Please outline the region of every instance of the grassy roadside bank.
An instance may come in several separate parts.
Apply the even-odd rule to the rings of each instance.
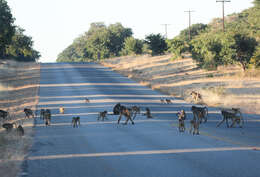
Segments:
[[[172,61],[170,55],[157,56],[153,57],[147,55],[145,56],[124,57],[105,60],[100,63],[103,65],[109,67],[115,71],[153,89],[158,90],[172,96],[181,98],[188,102],[192,102],[192,99],[190,95],[191,91],[195,91],[201,94],[203,99],[202,102],[208,106],[221,107],[237,107],[241,108],[243,112],[247,113],[260,114],[260,71],[254,70],[243,73],[239,67],[235,66],[221,67],[214,71],[208,71],[197,68],[196,64],[191,58],[187,57],[183,59]]]
[[[32,128],[34,123],[32,119],[24,119],[24,114],[23,110],[25,107],[34,110],[38,102],[38,91],[40,76],[40,68],[39,64],[33,63],[25,63],[10,61],[6,61],[0,65],[0,109],[9,112],[10,116],[9,120],[0,120],[1,127],[0,130],[0,168],[1,174],[5,177],[16,177],[19,171],[22,161],[28,152],[32,144],[33,130]],[[7,134],[2,128],[2,124],[6,122],[10,123],[15,122],[22,125],[25,131],[25,135],[22,137],[18,137],[14,131]]]

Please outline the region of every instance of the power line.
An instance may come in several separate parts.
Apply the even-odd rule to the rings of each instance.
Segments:
[[[167,27],[172,24],[160,24],[165,26],[165,37],[167,40]]]
[[[189,14],[189,40],[191,40],[191,12],[195,12],[196,11],[187,10],[189,11],[185,11],[183,12],[188,12]]]
[[[232,2],[229,0],[218,0],[215,2],[222,2],[222,7],[223,21],[222,19],[223,32],[225,32],[224,18],[225,18],[224,10],[224,6],[225,2]]]

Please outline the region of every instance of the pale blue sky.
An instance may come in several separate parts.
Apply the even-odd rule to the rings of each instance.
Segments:
[[[214,18],[222,16],[222,3],[216,3],[216,0],[130,0],[7,0],[13,15],[16,19],[15,24],[20,26],[26,30],[25,34],[32,36],[34,41],[34,46],[42,55],[40,62],[55,62],[58,54],[69,45],[73,42],[74,39],[85,32],[89,29],[90,23],[95,22],[105,22],[106,26],[112,23],[120,22],[126,27],[132,28],[135,37],[142,39],[147,35],[153,33],[160,33],[164,35],[165,32],[163,24],[171,24],[168,28],[168,37],[171,38],[177,35],[180,31],[188,26],[188,14],[183,11],[188,10],[195,10],[192,14],[192,24],[197,23],[207,23]],[[234,12],[239,12],[245,9],[253,6],[253,0],[233,0],[225,5],[225,14],[230,14]]]

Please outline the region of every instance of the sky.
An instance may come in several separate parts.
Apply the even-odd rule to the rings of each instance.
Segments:
[[[89,29],[91,23],[96,22],[103,22],[107,25],[119,22],[125,27],[131,28],[135,38],[144,39],[146,35],[160,33],[165,36],[165,26],[162,24],[169,24],[167,30],[168,38],[172,38],[180,33],[180,31],[188,27],[188,13],[183,11],[192,10],[191,17],[191,23],[209,23],[213,18],[222,17],[222,3],[217,3],[216,0],[128,0],[6,0],[10,8],[15,19],[15,24],[26,30],[24,34],[31,36],[34,42],[34,48],[41,53],[40,62],[55,62],[58,55],[61,52],[72,43],[74,39],[78,37]],[[225,3],[225,15],[241,11],[253,6],[253,0],[231,0],[231,2]]]

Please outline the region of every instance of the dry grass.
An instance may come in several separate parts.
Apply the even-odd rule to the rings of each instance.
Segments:
[[[10,116],[9,120],[0,120],[0,125],[6,122],[15,122],[22,125],[25,131],[25,136],[21,137],[17,137],[15,130],[8,134],[0,127],[0,166],[1,176],[3,173],[5,177],[14,177],[18,174],[20,167],[22,161],[26,155],[28,150],[32,143],[32,138],[33,132],[32,128],[33,124],[33,120],[25,120],[23,110],[25,106],[34,110],[38,100],[38,90],[40,75],[39,65],[34,63],[19,63],[12,61],[7,61],[5,65],[0,65],[0,109],[10,112]]]
[[[203,104],[206,104],[210,106],[225,107],[240,107],[245,113],[260,113],[259,106],[260,108],[260,71],[256,70],[251,70],[243,73],[240,68],[236,66],[220,67],[215,71],[206,71],[198,68],[191,58],[187,57],[183,59],[172,61],[170,55],[151,57],[146,55],[146,56],[118,58],[106,60],[102,62],[103,65],[109,67],[118,72],[135,80],[144,85],[151,87],[152,89],[159,90],[166,94],[182,98],[189,102],[192,102],[190,92],[194,90],[200,93],[203,98]]]

